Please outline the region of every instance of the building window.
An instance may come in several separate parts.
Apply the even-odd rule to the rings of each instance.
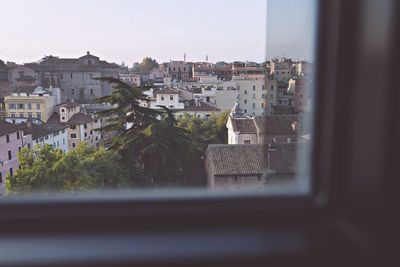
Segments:
[[[262,90],[265,90],[265,86],[263,84],[262,86]]]
[[[164,101],[164,96],[161,96],[161,101]]]
[[[261,108],[264,108],[264,103],[261,103]]]
[[[13,177],[13,168],[11,168],[13,167],[9,168],[9,172],[11,177]]]
[[[18,104],[18,109],[24,109],[24,104]]]
[[[0,173],[0,183],[3,183],[3,176],[1,170]]]
[[[253,99],[256,99],[256,95],[254,93],[253,95]]]
[[[256,108],[256,104],[254,103],[252,103],[252,108],[255,109]]]
[[[8,160],[11,160],[12,158],[12,153],[10,149],[8,152]]]
[[[28,150],[29,149],[31,149],[31,144],[29,142],[27,145]]]
[[[71,136],[70,134],[71,138],[76,138],[77,137],[76,134],[71,134]]]
[[[65,117],[62,117],[62,120],[65,120]]]
[[[244,90],[244,94],[247,95],[247,90]]]
[[[85,122],[84,127],[84,129],[87,129],[87,124]]]
[[[18,152],[21,151],[21,147],[18,147]]]
[[[11,117],[14,118],[16,117],[16,114],[15,113],[11,113]],[[15,123],[14,119],[13,122],[14,123]]]
[[[90,94],[93,95],[94,94],[94,90],[92,89],[90,89]]]
[[[173,100],[173,95],[171,95],[170,98],[170,100]]]
[[[15,104],[9,104],[9,109],[15,109]]]
[[[40,110],[41,106],[40,108],[40,103],[36,103],[36,110]]]
[[[247,109],[244,109],[244,113],[247,114]]]
[[[253,91],[257,90],[256,89],[256,86],[254,84],[253,86]]]
[[[76,144],[74,143],[72,143],[72,147],[75,148],[76,146]]]
[[[244,144],[251,144],[250,140],[244,140]]]
[[[70,79],[73,79],[73,73],[70,73]]]
[[[17,140],[21,139],[20,138],[20,132],[17,132]]]
[[[6,135],[6,143],[9,143],[10,141],[9,135]]]
[[[31,110],[32,109],[32,105],[33,104],[29,103],[26,105],[28,106],[27,109]]]
[[[85,139],[87,137],[87,133],[85,131],[84,135]]]
[[[37,113],[37,115],[36,113],[37,117],[36,115],[37,119],[41,120],[41,113]]]
[[[29,119],[33,118],[33,116],[32,112],[29,112],[28,114],[28,118],[31,118]]]
[[[245,99],[244,102],[244,104],[247,104],[247,99]]]
[[[274,89],[274,86],[272,84],[271,86],[271,91],[275,90]]]

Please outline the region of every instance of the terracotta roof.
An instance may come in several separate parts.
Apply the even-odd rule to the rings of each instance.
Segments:
[[[47,121],[47,123],[59,123],[60,121],[60,117],[58,112],[53,112],[53,113]]]
[[[30,126],[25,125],[27,124],[22,125],[24,128],[24,133],[28,134],[32,134],[32,137],[34,140],[39,138],[50,134],[67,128],[68,126],[64,124],[54,123],[47,123],[38,125],[33,124]]]
[[[242,134],[257,134],[257,128],[253,119],[251,118],[246,117],[244,118],[238,118],[230,117],[230,119],[233,129],[234,132],[239,132]]]
[[[74,114],[68,121],[68,123],[74,124],[78,124],[89,123],[95,120],[90,116],[79,112],[79,113]]]
[[[215,112],[220,111],[219,109],[212,106],[208,104],[201,101],[199,101],[195,102],[197,101],[193,99],[191,100],[185,100],[184,103],[184,111],[211,111]]]
[[[0,136],[1,136],[12,133],[16,132],[23,129],[22,128],[22,127],[18,125],[1,120],[0,121]]]
[[[179,93],[175,90],[168,88],[164,89],[158,91],[154,93],[155,95],[160,94],[177,94]]]
[[[299,145],[303,146],[307,144],[287,143],[274,144],[274,149],[269,149],[268,145],[264,144],[238,145],[209,145],[206,152],[206,159],[209,170],[214,176],[251,175],[261,175],[268,169],[273,173],[286,173],[294,174],[296,165],[296,154]],[[268,163],[268,152],[270,154]]]

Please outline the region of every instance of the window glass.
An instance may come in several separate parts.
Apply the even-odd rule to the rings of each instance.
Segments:
[[[66,6],[59,1],[45,1],[40,6],[29,0],[7,1],[7,11],[2,16],[3,21],[13,21],[13,24],[0,24],[0,32],[7,37],[2,42],[1,60],[10,64],[5,70],[12,69],[12,61],[26,65],[25,78],[10,82],[9,86],[19,92],[28,91],[20,96],[6,95],[4,99],[6,116],[15,118],[10,124],[19,124],[19,131],[7,126],[0,130],[0,151],[9,151],[16,164],[0,166],[7,185],[0,194],[25,193],[32,191],[59,191],[74,192],[104,189],[132,189],[197,188],[217,193],[221,191],[241,192],[251,190],[275,192],[308,193],[310,183],[310,157],[313,98],[314,43],[315,39],[316,0],[251,0],[243,1],[221,0],[188,1],[184,6],[180,1],[98,1],[94,6],[92,2],[70,0]],[[73,36],[85,36],[85,47],[94,47],[92,52],[75,42]],[[56,41],[43,46],[37,36],[51,36]],[[22,37],[14,34],[26,26],[30,35]],[[54,31],[48,21],[56,21],[61,31]],[[18,14],[22,10],[31,10],[16,20],[11,14]],[[84,22],[72,20],[70,14],[86,18]],[[35,86],[22,83],[30,77]],[[29,168],[33,161],[38,168]],[[108,14],[106,20],[98,14]],[[208,14],[198,20],[199,14]],[[99,36],[108,43],[99,42]],[[33,58],[44,53],[43,58]],[[18,147],[22,148],[17,159]],[[37,15],[47,11],[45,16]],[[229,27],[221,27],[228,22]],[[133,14],[132,10],[142,11]]]

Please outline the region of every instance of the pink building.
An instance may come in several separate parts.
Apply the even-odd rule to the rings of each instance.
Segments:
[[[8,174],[13,175],[18,168],[19,167],[19,163],[17,158],[17,154],[19,150],[25,147],[30,148],[32,147],[32,136],[28,135],[24,136],[24,132],[20,126],[4,121],[0,121],[0,195],[4,193],[5,187],[5,179]]]

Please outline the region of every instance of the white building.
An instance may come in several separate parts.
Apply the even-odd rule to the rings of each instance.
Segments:
[[[54,123],[46,123],[38,125],[32,124],[27,124],[24,128],[24,132],[32,135],[32,141],[33,145],[38,145],[42,146],[46,145],[50,145],[54,148],[60,149],[64,152],[68,152],[67,131],[68,126],[66,124]]]
[[[246,77],[238,76],[240,77],[233,77],[236,83],[236,87],[239,93],[239,106],[244,115],[255,116],[259,116],[271,113],[272,107],[275,103],[276,99],[277,83],[275,80],[268,80],[263,78],[255,79],[250,79]]]

